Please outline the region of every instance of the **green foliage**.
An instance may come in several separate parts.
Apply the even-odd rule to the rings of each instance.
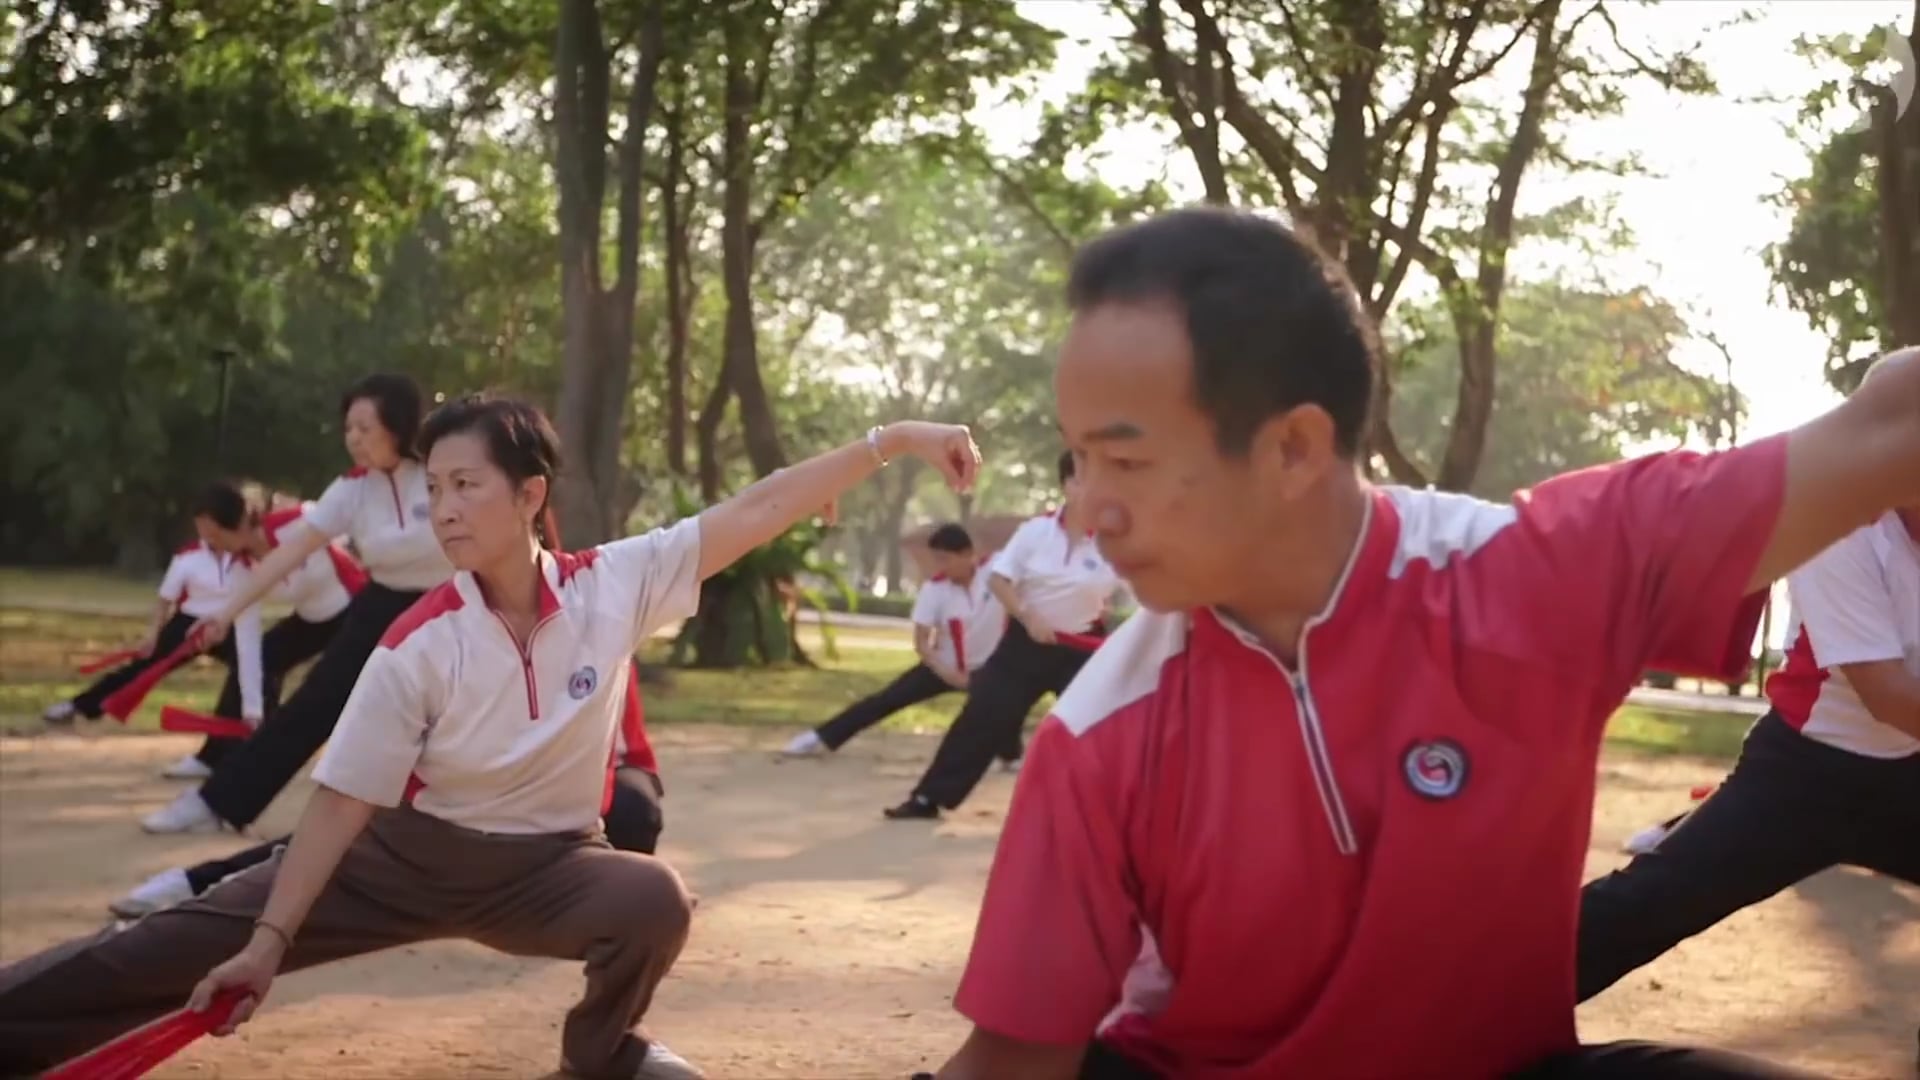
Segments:
[[[1669,304],[1645,290],[1614,294],[1555,283],[1516,286],[1503,305],[1500,372],[1486,455],[1472,491],[1497,500],[1562,472],[1617,460],[1636,447],[1676,443],[1694,434],[1721,441],[1742,407],[1734,390],[1726,383],[1677,366],[1672,353],[1689,334],[1684,320]],[[1434,460],[1445,448],[1448,407],[1456,392],[1450,324],[1430,310],[1408,322],[1435,326],[1426,337],[1402,341],[1394,420],[1406,449],[1424,463]]]
[[[751,664],[772,665],[795,661],[808,662],[797,641],[797,627],[788,616],[788,590],[817,611],[829,610],[818,582],[837,591],[844,611],[858,606],[856,596],[840,570],[819,556],[830,527],[818,521],[806,521],[753,550],[703,582],[700,605],[695,615],[684,623],[671,651],[672,664],[700,668],[732,668]],[[680,518],[698,513],[701,507],[685,493],[675,495]],[[830,623],[822,623],[822,634],[828,657],[837,656],[837,643]]]
[[[1792,214],[1787,236],[1765,249],[1764,258],[1781,297],[1829,341],[1825,377],[1835,389],[1849,393],[1863,376],[1867,365],[1882,352],[1904,343],[1898,340],[1880,254],[1891,239],[1882,236],[1876,183],[1878,170],[1902,165],[1877,161],[1871,134],[1859,126],[1859,88],[1870,64],[1886,55],[1884,26],[1862,37],[1844,35],[1800,41],[1800,54],[1836,73],[1811,91],[1800,108],[1799,126],[1809,151],[1806,173],[1787,182],[1774,201]],[[1920,189],[1920,148],[1907,163],[1910,189]]]

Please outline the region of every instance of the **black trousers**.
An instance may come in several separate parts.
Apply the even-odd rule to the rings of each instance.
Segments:
[[[923,663],[917,663],[879,691],[855,702],[816,729],[815,733],[829,749],[836,750],[859,734],[897,712],[957,690]],[[1018,761],[1023,754],[1022,731],[1016,728],[1007,743],[996,752],[1000,758],[1009,761]]]
[[[177,613],[159,629],[154,648],[146,655],[132,659],[103,675],[71,700],[76,712],[90,720],[102,717],[105,699],[133,681],[150,668],[164,660],[185,641],[188,631],[199,621],[193,616]]]
[[[1676,945],[1738,911],[1834,865],[1849,863],[1920,886],[1920,754],[1899,759],[1875,759],[1849,753],[1805,737],[1771,712],[1751,728],[1738,761],[1726,781],[1653,850],[1639,856],[1622,869],[1587,884],[1582,895],[1578,961],[1578,997],[1584,1001]]]
[[[355,595],[342,617],[342,623],[298,689],[243,744],[225,756],[199,791],[204,802],[224,821],[242,829],[255,821],[285,786],[329,738],[361,671],[389,626],[421,596],[420,592],[396,590],[371,582]]]
[[[655,852],[663,824],[663,816],[658,798],[647,777],[622,769],[616,776],[612,805],[602,819],[609,843],[616,849],[651,855]],[[287,845],[292,837],[288,835],[240,851],[223,859],[208,860],[185,869],[186,880],[196,897],[228,877],[270,860],[275,849]]]
[[[263,634],[261,648],[263,721],[277,710],[286,675],[302,663],[320,654],[345,620],[345,609],[332,618],[321,622],[310,622],[294,615],[281,620]],[[237,669],[230,667],[215,708],[215,715],[228,718],[241,718],[242,702]],[[196,756],[206,765],[215,766],[243,742],[242,738],[207,736]],[[232,651],[231,636],[222,642],[222,648]]]
[[[967,701],[941,743],[925,774],[916,786],[915,793],[942,808],[951,809],[962,803],[986,772],[996,754],[1018,738],[1028,713],[1044,694],[1063,692],[1091,654],[1081,649],[1061,644],[1045,645],[1035,642],[1020,622],[1011,621],[999,646],[982,667],[970,674]]]

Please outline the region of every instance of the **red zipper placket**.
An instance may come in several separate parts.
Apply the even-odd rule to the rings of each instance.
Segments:
[[[551,613],[539,619],[530,630],[525,645],[521,643],[504,617],[490,607],[489,609],[499,621],[518,651],[522,664],[530,721],[540,720],[537,684],[531,649],[532,642],[541,628],[557,616],[558,612]]]

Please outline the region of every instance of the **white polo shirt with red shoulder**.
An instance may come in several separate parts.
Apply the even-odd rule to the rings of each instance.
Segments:
[[[1769,679],[1765,691],[1780,718],[1811,739],[1863,756],[1892,759],[1920,754],[1920,740],[1875,718],[1862,702],[1845,674],[1846,665],[1896,660],[1912,675],[1920,676],[1920,542],[1896,512],[1889,512],[1877,521],[1853,532],[1787,577],[1792,608],[1785,665]]]
[[[660,625],[693,614],[699,601],[699,524],[697,519],[576,553],[541,554],[543,587],[540,618],[525,642],[517,641],[503,619],[488,606],[473,575],[463,572],[425,596],[393,624],[362,672],[313,776],[319,783],[357,799],[389,808],[411,795],[414,808],[464,827],[492,833],[533,834],[591,830],[598,821],[632,671],[632,653]]]
[[[161,598],[175,605],[179,613],[198,620],[219,614],[231,598],[246,589],[250,581],[251,567],[247,558],[216,552],[197,541],[179,550],[171,561],[158,591]],[[258,602],[242,611],[235,619],[232,628],[234,671],[240,689],[242,717],[253,722],[264,717],[264,697],[261,611]]]
[[[373,583],[398,591],[425,591],[446,582],[454,573],[431,528],[425,467],[413,459],[402,459],[393,470],[352,469],[330,484],[317,501],[305,508],[303,522],[330,539],[348,538]]]
[[[1007,623],[1007,614],[989,586],[990,574],[981,569],[975,573],[970,582],[963,585],[943,575],[935,576],[924,583],[916,597],[910,617],[915,625],[934,628],[938,633],[935,652],[946,663],[963,672],[978,670],[997,647]]]
[[[1117,575],[1099,551],[1092,533],[1069,535],[1059,512],[1029,519],[1018,528],[986,569],[1011,581],[1025,610],[1055,632],[1079,633],[1093,627],[1106,612],[1108,601],[1120,584]]]
[[[1495,1077],[1575,1044],[1574,962],[1579,889],[1589,839],[1598,751],[1606,720],[1647,668],[1727,676],[1746,665],[1764,597],[1745,588],[1775,523],[1784,487],[1784,442],[1778,438],[1715,456],[1674,453],[1561,477],[1501,506],[1433,491],[1374,490],[1366,524],[1328,608],[1305,626],[1291,668],[1218,611],[1135,614],[1092,658],[1033,739],[996,857],[956,1007],[983,1029],[1026,1042],[1072,1045],[1100,1036],[1124,1054],[1182,1080]]]
[[[293,608],[296,616],[309,623],[323,623],[339,615],[367,580],[365,570],[336,543],[328,543],[275,585],[272,596]],[[269,545],[277,548],[291,526],[302,520],[310,504],[268,512],[260,520]]]

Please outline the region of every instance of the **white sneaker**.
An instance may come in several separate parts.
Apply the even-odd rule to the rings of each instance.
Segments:
[[[634,1080],[705,1080],[705,1074],[658,1040],[649,1040],[645,1056],[632,1076]],[[561,1072],[578,1077],[581,1073],[563,1058]]]
[[[794,737],[782,750],[783,755],[793,757],[810,756],[824,752],[827,748],[816,732],[809,730]]]
[[[47,707],[42,714],[42,718],[45,723],[52,725],[63,725],[72,723],[76,716],[77,710],[71,701],[61,701]]]
[[[144,831],[159,834],[186,833],[218,831],[223,824],[216,814],[203,802],[197,790],[183,792],[165,807],[146,816],[140,824]]]
[[[195,780],[206,779],[212,775],[212,768],[196,757],[189,754],[161,771],[162,778],[173,780]]]
[[[646,1055],[635,1075],[635,1080],[705,1080],[705,1074],[699,1069],[657,1040],[648,1042]]]
[[[108,904],[110,911],[121,918],[132,919],[181,903],[192,898],[194,893],[184,871],[180,869],[170,869],[154,875],[122,897]]]
[[[1001,770],[1006,773],[1015,774],[1020,773],[1024,759],[1023,757],[1010,760],[1002,760],[1000,764]]]

